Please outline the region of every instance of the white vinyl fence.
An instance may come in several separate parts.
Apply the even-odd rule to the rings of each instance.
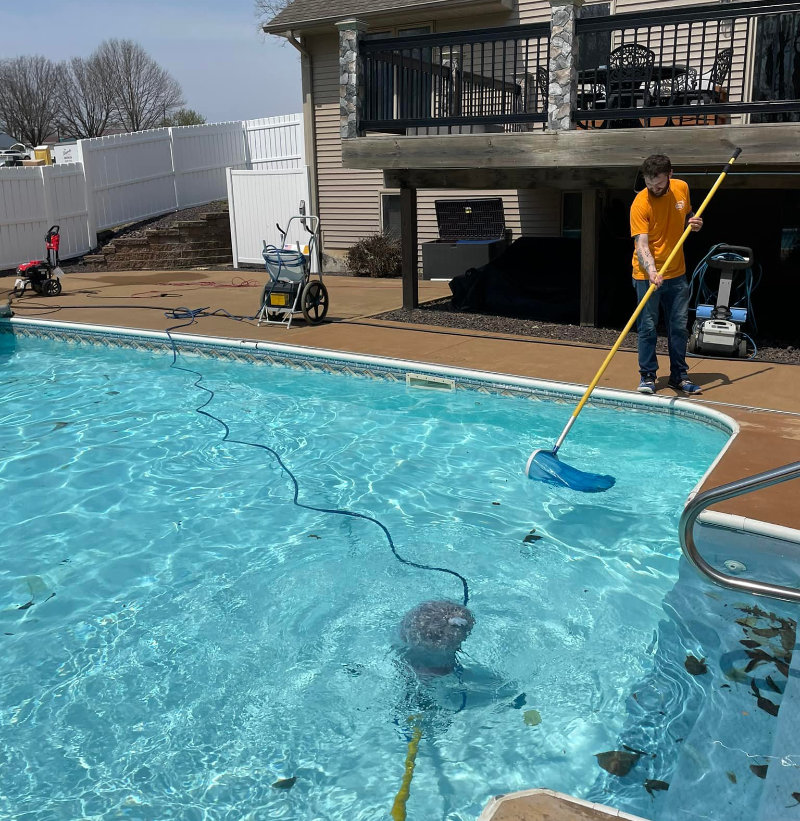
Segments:
[[[74,153],[77,163],[65,165],[0,169],[0,270],[44,255],[44,236],[51,224],[61,225],[61,258],[66,259],[83,254],[95,246],[97,231],[227,197],[226,171],[251,166],[305,169],[302,114],[256,120],[161,129],[77,141]]]
[[[254,170],[277,170],[297,168],[305,165],[303,114],[289,115],[245,121],[245,128],[248,153],[248,167]]]
[[[262,254],[263,242],[280,247],[281,239],[277,225],[286,230],[290,216],[301,214],[301,209],[309,205],[309,184],[307,167],[281,170],[228,170],[228,195],[234,267],[238,268],[240,263],[264,264]],[[301,248],[309,243],[309,237],[299,221],[295,221],[284,243],[293,245],[299,241]],[[312,271],[319,271],[318,246],[317,252],[312,259]]]
[[[90,249],[85,183],[82,167],[75,163],[59,166],[5,168],[0,170],[0,269],[13,267],[24,261],[45,257],[45,235],[51,226],[59,224],[61,239],[60,253],[63,258],[80,255]]]

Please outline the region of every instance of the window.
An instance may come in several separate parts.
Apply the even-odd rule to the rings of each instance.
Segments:
[[[578,57],[577,66],[578,70],[588,69],[607,64],[611,48],[611,31],[590,33],[582,35]],[[608,2],[587,4],[583,6],[580,12],[581,19],[601,17],[610,15],[612,5]]]
[[[562,237],[580,238],[581,234],[582,210],[582,194],[579,192],[564,192],[562,199]]]
[[[383,233],[391,235],[399,239],[401,235],[400,210],[400,194],[392,193],[381,193],[381,229]]]

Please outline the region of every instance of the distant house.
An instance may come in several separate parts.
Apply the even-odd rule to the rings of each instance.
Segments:
[[[301,54],[307,158],[312,172],[312,205],[321,220],[323,253],[339,258],[354,241],[376,230],[400,230],[404,247],[404,302],[409,308],[417,302],[418,244],[437,237],[434,199],[502,195],[507,225],[516,236],[580,238],[580,324],[625,320],[632,310],[630,280],[631,243],[627,215],[641,162],[649,153],[666,152],[691,185],[696,208],[736,145],[743,154],[709,210],[703,232],[686,243],[690,271],[716,242],[750,246],[765,275],[756,300],[762,319],[794,323],[790,307],[800,301],[796,264],[800,254],[800,76],[785,55],[800,51],[800,6],[795,2],[650,0],[292,0],[263,30],[286,38]],[[559,259],[532,253],[528,273],[558,286],[575,273]]]

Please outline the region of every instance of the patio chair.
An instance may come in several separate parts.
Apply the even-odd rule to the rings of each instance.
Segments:
[[[549,70],[544,66],[538,64],[536,71],[536,86],[539,97],[544,113],[547,113],[548,109],[549,81]]]
[[[717,52],[712,68],[706,73],[698,77],[697,69],[689,68],[687,74],[675,79],[669,105],[704,105],[723,101],[728,98],[725,85],[732,66],[733,49],[729,47]],[[691,120],[699,122],[701,117],[691,116]],[[703,122],[707,122],[709,115],[702,115]],[[684,80],[684,86],[676,85],[679,80]],[[683,122],[684,116],[679,120]]]
[[[606,105],[607,109],[636,107],[639,101],[645,107],[651,104],[650,91],[655,63],[655,51],[635,42],[619,46],[610,52],[606,88]],[[642,126],[637,118],[636,120],[616,120],[608,121],[609,127],[623,127],[627,125]]]

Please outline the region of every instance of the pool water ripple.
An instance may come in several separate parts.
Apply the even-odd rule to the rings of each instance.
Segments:
[[[473,820],[491,794],[540,785],[581,796],[601,790],[602,800],[633,812],[647,810],[651,796],[599,779],[595,753],[615,748],[629,720],[630,693],[653,673],[655,637],[678,572],[677,519],[684,499],[726,441],[722,431],[682,419],[607,408],[588,408],[563,454],[575,467],[613,472],[619,483],[599,501],[530,482],[521,473],[530,448],[552,444],[564,423],[567,405],[460,390],[444,394],[366,378],[194,359],[180,360],[200,372],[216,396],[205,409],[230,425],[230,441],[219,423],[194,412],[208,397],[192,385],[196,377],[169,368],[170,354],[64,347],[52,342],[24,338],[8,354],[0,387],[1,478],[9,516],[0,526],[5,559],[0,582],[4,674],[0,690],[0,760],[26,762],[22,768],[0,768],[0,815],[22,814],[31,819],[129,816],[143,819],[318,818],[363,821],[386,815],[400,782],[411,714],[423,710],[426,724],[409,803],[410,818]],[[385,523],[403,559],[455,570],[468,579],[476,626],[464,647],[462,674],[421,683],[403,667],[394,647],[402,614],[423,600],[461,597],[457,578],[400,564],[375,522],[295,507],[290,479],[267,450],[238,442],[261,443],[278,452],[299,482],[299,502],[316,507],[354,511]],[[675,665],[663,668],[665,696],[672,705],[693,682]],[[270,786],[288,776],[298,778],[291,791]],[[539,726],[525,723],[525,710],[539,711]]]

